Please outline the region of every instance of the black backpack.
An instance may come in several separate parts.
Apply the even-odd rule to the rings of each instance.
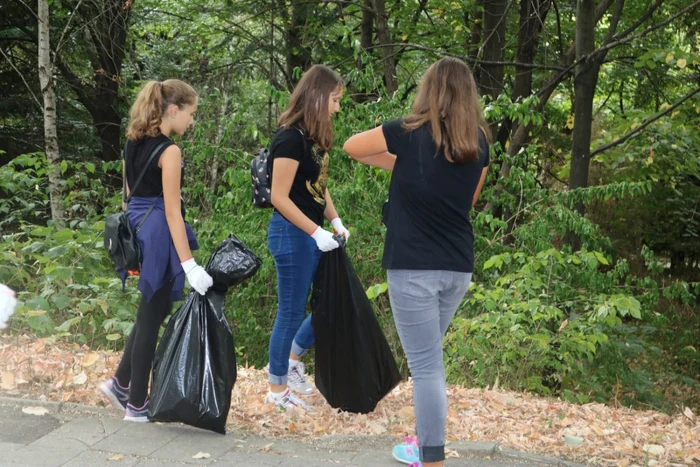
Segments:
[[[128,218],[126,211],[108,216],[105,223],[104,238],[104,246],[115,266],[129,271],[140,270],[142,259],[141,251],[136,236],[144,222],[153,209],[157,201],[157,199],[150,207],[135,229],[133,229]],[[163,142],[157,146],[152,152],[149,157],[134,185],[131,189],[131,194],[123,201],[128,205],[134,193],[144,176],[155,156],[161,152],[167,142]],[[124,176],[124,193],[126,193],[126,176]],[[126,157],[127,140],[124,151]]]
[[[264,208],[272,207],[271,198],[271,164],[269,160],[270,153],[266,148],[260,149],[259,156],[254,157],[251,163],[252,191],[252,202],[255,207]]]
[[[260,208],[268,208],[273,207],[271,201],[271,191],[272,163],[268,149],[262,148],[256,157],[252,158],[251,165],[252,193],[252,201],[254,206]],[[304,147],[306,150],[306,138],[304,133],[300,128],[293,127],[299,131],[303,138]]]

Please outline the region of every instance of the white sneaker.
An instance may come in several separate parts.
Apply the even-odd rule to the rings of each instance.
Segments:
[[[310,406],[309,406],[288,389],[280,394],[275,394],[269,391],[264,403],[272,403],[279,408],[290,409],[297,407],[300,407],[308,411],[312,410]]]
[[[288,370],[287,381],[288,387],[300,394],[305,395],[309,395],[313,393],[314,389],[313,385],[307,382],[305,378],[305,367],[303,362],[299,361],[294,365],[290,364]]]

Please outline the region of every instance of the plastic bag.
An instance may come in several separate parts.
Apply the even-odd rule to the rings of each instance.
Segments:
[[[258,271],[262,264],[261,260],[233,234],[232,234],[218,246],[212,255],[207,266],[207,270],[213,278],[215,287],[219,288],[223,286],[228,287],[239,284],[251,277]]]
[[[225,293],[228,286],[239,283],[254,274],[260,266],[260,260],[233,235],[218,246],[207,264],[206,270],[214,279],[214,285],[204,297],[191,289],[179,311],[170,320],[157,350],[154,362],[150,395],[149,416],[150,421],[179,422],[225,434],[225,426],[231,402],[231,393],[237,377],[236,358],[232,330],[224,314]]]
[[[225,295],[217,291],[209,292],[204,297],[191,289],[182,307],[169,322],[158,349],[154,361],[149,410],[149,421],[180,422],[224,434],[226,420],[230,406],[231,392],[237,376],[233,336],[229,325],[222,312]]]
[[[348,412],[368,413],[374,410],[378,402],[392,390],[402,379],[388,343],[377,320],[372,305],[343,247],[322,254],[315,277],[312,296],[312,324],[316,334],[315,365],[315,382],[318,389],[331,406]]]

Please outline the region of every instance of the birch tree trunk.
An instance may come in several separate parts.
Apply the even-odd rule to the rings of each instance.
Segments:
[[[61,175],[60,160],[57,137],[57,118],[55,88],[53,77],[53,65],[50,54],[49,15],[49,8],[47,0],[38,0],[38,25],[39,29],[38,40],[38,59],[40,84],[43,97],[45,151],[50,170],[48,174],[51,212],[51,217],[59,227],[64,225],[64,215],[62,210]]]

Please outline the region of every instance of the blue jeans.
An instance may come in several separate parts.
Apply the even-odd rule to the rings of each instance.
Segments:
[[[320,258],[321,253],[312,237],[285,219],[282,215],[275,211],[268,226],[268,247],[274,259],[277,272],[278,308],[269,346],[269,383],[279,385],[286,385],[290,350],[300,356],[304,355],[315,343],[315,336],[311,321],[311,315],[305,318],[309,294]]]
[[[444,460],[445,429],[447,414],[446,379],[444,367],[442,342],[446,331],[460,303],[468,289],[472,274],[468,273],[437,270],[387,270],[388,286],[391,306],[396,326],[414,384],[414,401],[417,433],[419,442],[421,462],[436,462]]]

